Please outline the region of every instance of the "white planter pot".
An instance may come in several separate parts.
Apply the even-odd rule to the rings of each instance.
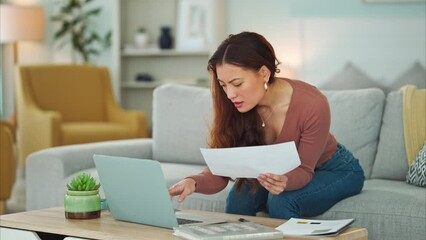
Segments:
[[[136,33],[134,38],[135,46],[138,47],[146,47],[148,44],[149,37],[147,33]]]

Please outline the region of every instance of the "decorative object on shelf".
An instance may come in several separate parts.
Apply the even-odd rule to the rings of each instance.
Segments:
[[[101,200],[99,194],[99,190],[100,184],[96,182],[96,180],[87,173],[82,173],[77,176],[71,180],[71,182],[67,184],[67,193],[65,196],[64,204],[65,208],[65,217],[68,219],[92,219],[99,218],[101,213]]]
[[[209,82],[210,82],[208,78],[197,78],[196,80],[196,84],[204,86],[208,86],[207,87],[209,86]]]
[[[173,41],[171,33],[171,27],[167,26],[162,26],[161,29],[161,34],[159,38],[159,47],[162,49],[171,49],[173,44]]]
[[[138,75],[137,73],[136,80],[136,81],[141,82],[150,82],[154,81],[154,79],[152,75],[147,73],[139,73]]]
[[[140,27],[136,33],[134,38],[135,46],[139,48],[143,48],[147,47],[149,39],[149,36],[144,27]]]
[[[54,40],[57,41],[63,39],[62,43],[58,46],[61,47],[71,42],[72,49],[80,55],[85,63],[90,62],[92,56],[96,56],[100,54],[101,49],[107,49],[111,44],[111,31],[109,31],[102,37],[95,31],[91,25],[94,17],[99,15],[102,9],[100,6],[92,9],[87,9],[87,5],[92,3],[95,0],[66,0],[58,2],[61,4],[59,13],[51,17],[51,20],[55,22],[59,22],[61,25],[60,29],[54,34]],[[77,60],[74,54],[72,56],[74,63]]]
[[[180,50],[202,50],[208,48],[210,44],[208,39],[211,39],[212,25],[212,9],[214,9],[212,0],[198,1],[200,0],[179,0],[178,4],[177,17],[177,33],[176,48]]]

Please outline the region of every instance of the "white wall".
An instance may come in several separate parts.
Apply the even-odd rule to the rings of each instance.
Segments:
[[[323,83],[344,67],[347,62],[351,62],[365,72],[375,81],[379,81],[384,85],[390,85],[394,79],[417,61],[425,67],[425,28],[425,4],[376,4],[366,3],[366,0],[324,0],[320,1],[310,0],[266,0],[262,1],[252,0],[228,0],[228,33],[237,33],[241,31],[255,31],[264,35],[274,46],[278,57],[282,62],[283,75],[298,78],[316,85]]]
[[[326,81],[350,61],[360,68],[375,80],[388,85],[401,73],[418,60],[425,67],[426,37],[425,15],[426,9],[425,4],[368,4],[366,0],[232,0],[226,0],[226,6],[227,34],[246,30],[262,33],[274,46],[278,57],[282,62],[282,75],[298,78],[317,85]],[[41,43],[19,43],[19,63],[38,63],[71,62],[70,52],[65,49],[59,50],[53,46],[53,35],[55,27],[49,18],[55,13],[55,0],[10,0],[5,2],[26,5],[41,5],[45,7],[46,15],[46,27],[45,40]],[[10,46],[4,45],[2,53],[3,74],[4,84],[4,117],[8,117],[13,111],[13,85],[10,79],[13,79],[13,65]],[[116,0],[100,0],[95,3],[103,6],[103,12],[96,23],[99,30],[103,33],[109,29],[118,27],[112,23],[114,10],[117,6]],[[112,71],[117,60],[112,57],[120,55],[107,50],[97,59],[96,63],[109,66]],[[114,79],[114,90],[117,96],[118,90],[118,79]],[[118,77],[117,73],[112,72],[112,76]]]

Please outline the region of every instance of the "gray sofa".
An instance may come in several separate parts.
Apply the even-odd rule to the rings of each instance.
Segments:
[[[402,93],[393,91],[386,96],[380,89],[363,89],[358,90],[324,91],[331,105],[332,121],[331,130],[339,141],[352,151],[360,160],[366,176],[364,189],[359,195],[343,200],[317,218],[328,219],[356,218],[354,226],[368,228],[369,239],[425,239],[426,219],[426,189],[406,184],[405,178],[408,168],[403,140],[402,117]],[[212,117],[212,112],[210,91],[205,88],[176,85],[164,85],[154,90],[153,113],[153,139],[124,140],[57,147],[40,151],[29,156],[26,167],[27,201],[27,210],[31,210],[63,205],[66,183],[80,172],[88,172],[97,177],[92,158],[93,154],[105,154],[157,160],[161,162],[167,182],[171,185],[186,176],[197,173],[205,167],[199,148],[206,147],[208,127]],[[176,208],[187,208],[211,211],[224,211],[226,195],[231,185],[221,192],[213,195],[192,194],[184,203],[179,204],[175,202]]]

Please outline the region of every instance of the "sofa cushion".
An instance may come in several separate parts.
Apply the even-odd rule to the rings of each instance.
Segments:
[[[368,230],[369,239],[384,239],[389,240],[412,239],[423,239],[426,234],[426,230],[424,226],[426,219],[425,213],[426,209],[426,193],[424,188],[413,186],[401,181],[372,179],[366,181],[362,192],[358,195],[348,198],[337,203],[333,207],[323,214],[315,217],[317,219],[334,219],[355,218],[354,227],[366,227]],[[404,225],[404,232],[395,234],[394,229],[399,229]]]
[[[337,141],[345,146],[358,158],[365,173],[366,178],[369,178],[376,154],[382,115],[384,106],[385,96],[382,90],[374,88],[368,89],[352,90],[330,91],[323,91],[329,102],[331,109],[331,133],[335,136]]]
[[[402,92],[398,91],[393,91],[388,94],[386,101],[385,111],[384,111],[380,133],[380,141],[378,147],[377,153],[372,172],[371,178],[378,178],[405,181],[408,170],[408,166],[404,141],[402,110]]]
[[[153,95],[153,137],[154,141],[153,146],[153,159],[163,162],[184,163],[205,165],[199,148],[207,146],[207,139],[209,127],[209,123],[212,116],[212,104],[210,91],[206,88],[181,85],[165,84],[155,89]]]
[[[416,158],[410,167],[408,172],[406,181],[407,183],[422,187],[426,187],[426,140],[422,148],[419,152]]]

